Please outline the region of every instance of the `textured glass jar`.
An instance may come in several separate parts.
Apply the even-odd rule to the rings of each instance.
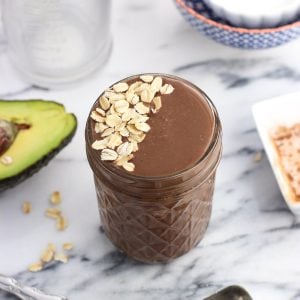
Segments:
[[[86,127],[86,145],[87,157],[94,174],[95,184],[102,224],[106,234],[113,244],[130,257],[140,261],[149,263],[169,261],[187,252],[200,242],[206,231],[211,214],[216,169],[220,160],[222,150],[221,125],[216,109],[207,96],[195,86],[189,83],[194,88],[200,92],[209,106],[214,122],[213,135],[209,146],[203,157],[190,168],[174,175],[159,177],[153,177],[137,176],[116,168],[109,164],[105,164],[101,161],[99,152],[97,156],[91,147],[93,123],[89,117]]]
[[[25,77],[29,81],[35,84],[47,87],[57,86],[81,79],[104,64],[107,59],[111,49],[110,14],[111,1],[103,0],[39,0],[3,0],[3,20],[9,56],[16,67]]]

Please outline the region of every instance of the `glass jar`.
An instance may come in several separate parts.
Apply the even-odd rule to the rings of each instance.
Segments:
[[[200,92],[210,108],[214,121],[213,135],[207,151],[195,165],[188,169],[171,176],[155,177],[136,176],[132,174],[103,163],[99,154],[95,155],[91,147],[93,123],[89,117],[86,127],[86,150],[89,163],[93,171],[102,224],[106,234],[113,244],[130,257],[146,263],[165,262],[173,259],[187,252],[198,244],[205,234],[210,218],[211,212],[216,170],[220,160],[222,150],[221,125],[216,109],[205,93],[190,83],[189,84]],[[96,100],[92,110],[98,105]]]
[[[47,87],[57,86],[80,79],[100,67],[107,59],[111,49],[110,14],[111,1],[103,0],[39,0],[3,0],[3,20],[6,38],[8,45],[8,54],[14,64],[29,81],[35,84]]]
[[[4,50],[5,42],[4,34],[3,30],[2,15],[2,1],[4,0],[0,0],[0,55],[3,48]]]

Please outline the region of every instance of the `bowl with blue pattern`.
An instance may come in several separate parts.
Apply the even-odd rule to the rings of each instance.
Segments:
[[[245,49],[266,49],[282,45],[295,39],[300,37],[300,21],[298,20],[292,23],[285,25],[272,28],[256,29],[252,29],[236,27],[219,17],[207,6],[203,0],[174,0],[177,7],[184,18],[189,24],[199,32],[216,41],[217,42],[233,47]]]

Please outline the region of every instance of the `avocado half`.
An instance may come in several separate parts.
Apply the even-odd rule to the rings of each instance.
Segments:
[[[13,187],[31,176],[38,171],[44,166],[62,149],[71,141],[75,133],[77,126],[77,120],[74,114],[67,113],[63,105],[54,101],[34,100],[0,100],[0,147],[2,144],[2,151],[0,151],[0,192]],[[5,156],[12,157],[12,164],[7,164],[1,163],[1,159]]]

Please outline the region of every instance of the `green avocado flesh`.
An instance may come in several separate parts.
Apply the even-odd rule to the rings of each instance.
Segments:
[[[66,112],[64,106],[54,101],[35,100],[13,101],[0,100],[0,120],[8,121],[16,125],[18,131],[11,145],[0,157],[0,192],[15,185],[24,180],[36,172],[43,166],[47,164],[51,158],[70,142],[76,130],[77,125],[77,121],[75,116]],[[10,164],[1,163],[1,158],[6,156],[11,157],[13,162]]]

